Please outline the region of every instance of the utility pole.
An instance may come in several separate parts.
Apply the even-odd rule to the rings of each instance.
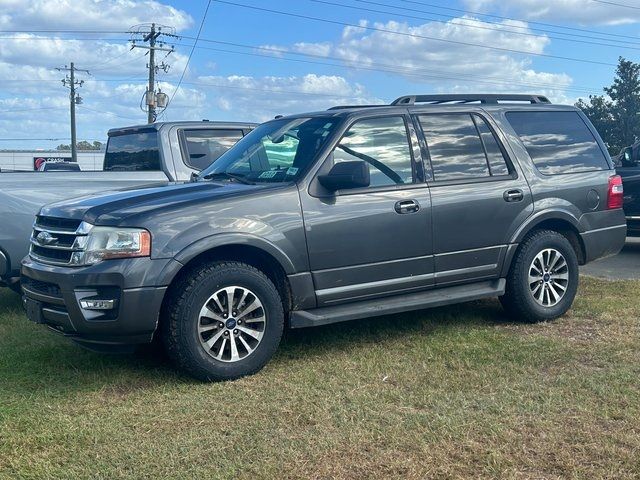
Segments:
[[[70,89],[70,111],[71,133],[71,144],[72,162],[77,163],[77,150],[76,127],[76,123],[75,106],[82,103],[82,99],[79,94],[76,93],[76,89],[82,86],[84,82],[83,80],[76,80],[75,73],[77,71],[85,72],[86,74],[90,74],[88,70],[74,68],[76,67],[72,61],[69,68],[65,64],[65,68],[56,68],[56,70],[69,72],[62,81],[62,84]]]
[[[147,108],[148,119],[148,123],[153,123],[157,117],[157,108],[166,108],[167,100],[167,95],[159,90],[155,93],[155,76],[161,70],[168,73],[170,66],[162,61],[160,65],[156,65],[155,51],[163,51],[167,52],[167,56],[174,51],[174,47],[166,48],[164,42],[157,40],[163,35],[175,37],[173,33],[167,33],[163,32],[163,28],[173,30],[171,27],[158,26],[152,22],[146,31],[147,26],[139,26],[137,31],[132,31],[132,35],[142,35],[141,41],[149,45],[140,45],[136,44],[136,38],[132,39],[132,44],[131,49],[136,48],[142,48],[148,50],[149,62],[147,66],[148,70],[148,86],[144,96],[144,103]],[[142,31],[141,27],[146,29]]]
[[[155,52],[156,40],[161,33],[155,31],[155,23],[152,23],[150,33],[143,39],[149,42],[149,80],[147,92],[153,92],[155,88]],[[148,102],[148,123],[154,123],[156,116],[155,102]]]

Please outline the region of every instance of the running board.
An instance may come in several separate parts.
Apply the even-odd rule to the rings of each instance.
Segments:
[[[500,296],[505,293],[506,279],[499,279],[449,287],[443,287],[421,292],[374,299],[308,310],[291,311],[290,325],[292,329],[318,326],[358,319],[392,314],[441,306]]]

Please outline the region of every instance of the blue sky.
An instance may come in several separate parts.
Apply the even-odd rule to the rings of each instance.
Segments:
[[[206,8],[207,1],[95,0],[0,0],[0,77],[4,84],[0,93],[0,148],[50,147],[68,141],[68,98],[55,67],[75,61],[78,67],[91,70],[80,92],[85,102],[78,109],[78,139],[104,140],[108,128],[146,122],[139,104],[146,82],[144,50],[130,50],[130,27],[152,21],[173,27],[182,38],[165,38],[177,50],[163,60],[172,66],[168,73],[160,73],[158,86],[172,96],[184,70],[184,80],[161,120],[193,119],[262,121],[275,115],[326,108],[337,103],[386,102],[407,93],[478,92],[520,92],[548,94],[554,102],[573,102],[579,97],[601,93],[603,86],[611,82],[618,56],[638,61],[640,8],[633,0],[457,0],[296,0],[246,0],[212,1],[198,43],[185,71],[185,66]]]

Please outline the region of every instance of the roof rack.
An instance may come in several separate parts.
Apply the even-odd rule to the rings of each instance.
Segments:
[[[412,95],[400,97],[391,103],[391,105],[413,105],[417,103],[438,104],[456,103],[461,104],[473,103],[490,104],[497,104],[501,102],[527,102],[533,104],[551,104],[547,97],[540,95],[516,94],[443,94],[437,95]]]
[[[341,105],[332,107],[327,110],[329,110],[353,109],[360,108],[368,108],[383,107],[388,105],[382,104],[379,104],[375,105]]]

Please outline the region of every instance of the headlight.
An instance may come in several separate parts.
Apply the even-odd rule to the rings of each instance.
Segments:
[[[71,259],[71,265],[91,265],[107,259],[141,257],[150,256],[151,244],[151,236],[147,230],[135,228],[126,228],[91,226],[87,236],[79,236],[76,240],[76,247],[83,250],[73,252]]]

